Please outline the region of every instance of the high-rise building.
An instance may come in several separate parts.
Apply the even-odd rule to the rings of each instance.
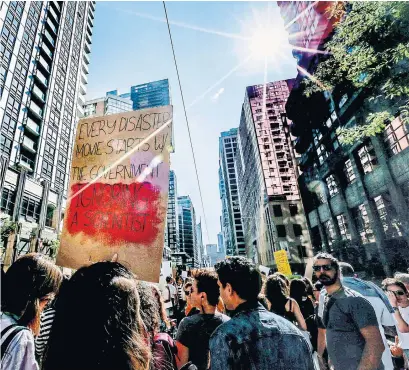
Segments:
[[[201,265],[202,267],[204,262],[203,258],[205,255],[204,247],[203,243],[202,228],[202,224],[200,220],[199,222],[196,226],[196,236],[197,242],[198,260],[201,268]]]
[[[83,117],[87,117],[107,115],[114,114],[131,111],[133,108],[133,102],[129,99],[121,97],[107,93],[105,97],[93,99],[85,102],[83,109],[84,110]]]
[[[197,268],[200,266],[199,255],[197,245],[196,223],[196,219],[195,210],[192,202],[189,196],[180,196],[177,198],[178,202],[179,233],[180,252],[186,253],[191,259],[187,262],[187,266]]]
[[[95,1],[83,2],[13,2],[1,2],[0,11],[1,36],[0,43],[0,120],[1,124],[0,149],[1,156],[0,167],[1,212],[9,217],[17,226],[17,232],[10,234],[4,263],[8,264],[17,256],[30,250],[48,251],[60,228],[60,223],[66,200],[72,149],[77,118],[83,114],[82,106],[86,89],[95,7]]]
[[[246,251],[243,231],[242,218],[240,207],[238,191],[238,183],[235,165],[235,160],[237,148],[237,141],[238,129],[234,128],[222,133],[219,139],[219,182],[220,196],[222,204],[222,230],[226,247],[226,253],[229,255],[245,255]]]
[[[172,170],[170,170],[169,175],[169,187],[168,198],[167,217],[166,238],[165,243],[170,249],[171,253],[175,253],[179,252],[179,220],[177,212],[178,207],[177,194],[177,180],[175,172]]]
[[[223,261],[226,257],[226,255],[224,251],[219,249],[218,245],[216,244],[207,244],[206,246],[207,258],[211,267],[212,267],[217,263]]]
[[[387,123],[384,132],[358,140],[353,145],[343,145],[338,134],[338,129],[364,124],[365,118],[369,113],[364,102],[366,92],[349,86],[335,85],[331,91],[317,92],[307,97],[304,93],[303,79],[308,77],[301,70],[286,105],[287,119],[292,120],[291,131],[297,138],[295,148],[301,156],[299,166],[302,173],[298,181],[309,225],[314,252],[329,251],[344,261],[351,263],[357,271],[363,270],[370,275],[389,276],[395,271],[405,270],[409,263],[409,166],[409,131],[397,111],[395,119]],[[309,8],[308,13],[302,10],[296,1],[278,3],[287,11],[281,13],[287,23],[291,19],[295,19],[301,30],[309,30],[312,17],[316,23],[325,25],[324,37],[319,33],[312,36],[316,41],[318,50],[325,48],[326,35],[330,35],[337,19],[333,18],[329,23],[324,10],[329,6],[329,2],[316,2]],[[313,52],[310,64],[298,62],[309,74],[314,74],[318,64],[325,60],[325,56]],[[308,33],[315,33],[312,28]]]
[[[121,94],[120,96],[126,98],[130,98],[133,103],[133,109],[135,110],[169,105],[171,103],[169,82],[168,79],[163,79],[165,80],[154,81],[138,85],[131,86],[131,90],[130,93]]]
[[[218,233],[217,235],[218,245],[218,251],[223,252],[225,252],[224,241],[223,235],[222,233]]]
[[[285,80],[247,87],[242,112],[238,138],[238,153],[235,159],[241,208],[244,225],[245,238],[248,256],[267,266],[272,266],[274,262],[273,252],[282,249],[286,249],[290,263],[299,271],[304,268],[304,258],[308,256],[311,244],[302,204],[298,188],[291,141],[286,132],[280,116],[285,112],[285,104],[294,80]]]

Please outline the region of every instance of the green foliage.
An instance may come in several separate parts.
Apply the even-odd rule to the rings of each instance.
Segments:
[[[60,244],[60,243],[59,239],[50,240],[46,239],[43,241],[43,245],[48,247],[49,249],[49,255],[51,258],[55,258],[57,254]]]
[[[8,217],[9,216],[5,217],[2,216],[1,219],[1,242],[4,242],[9,236],[11,234],[15,231],[17,227],[17,223],[9,220]]]
[[[346,5],[349,11],[345,13],[344,19],[335,26],[335,33],[325,46],[330,54],[327,59],[319,64],[314,75],[319,84],[309,79],[305,80],[307,96],[316,91],[332,90],[336,86],[350,86],[354,89],[361,89],[366,97],[364,107],[367,113],[365,124],[361,127],[356,127],[348,129],[341,129],[342,139],[346,143],[351,143],[365,136],[370,136],[382,132],[385,126],[385,120],[390,120],[400,111],[408,123],[409,69],[409,2],[370,2],[351,2]],[[339,14],[340,10],[338,4],[336,9],[328,14]]]

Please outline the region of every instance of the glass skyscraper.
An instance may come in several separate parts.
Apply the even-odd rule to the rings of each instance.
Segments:
[[[196,221],[195,210],[193,204],[189,196],[181,196],[177,198],[178,202],[179,233],[180,251],[188,254],[190,258],[190,262],[187,263],[188,266],[197,268],[200,267],[199,255],[197,245]]]
[[[154,81],[138,85],[132,86],[130,93],[121,94],[120,97],[130,98],[133,103],[133,109],[135,110],[156,107],[170,105],[170,96],[169,83],[168,79],[163,79],[165,80]]]
[[[57,237],[67,192],[72,149],[77,119],[82,115],[90,59],[92,32],[94,20],[95,2],[26,2],[18,1],[6,2],[2,1],[0,7],[0,121],[1,125],[0,142],[0,179],[1,213],[6,215],[18,226],[17,231],[6,244],[4,259],[6,265],[21,253],[38,250]]]

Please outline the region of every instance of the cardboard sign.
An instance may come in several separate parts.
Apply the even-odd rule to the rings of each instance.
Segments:
[[[118,253],[118,262],[124,263],[137,275],[138,279],[155,282],[159,281],[163,247],[169,183],[169,154],[171,142],[172,106],[154,108],[128,112],[105,116],[86,118],[79,121],[73,151],[67,204],[57,263],[62,266],[76,269],[86,264],[104,260],[110,260],[114,254]]]
[[[267,276],[269,275],[270,269],[271,268],[261,265],[257,266],[259,267],[260,272],[262,272]]]
[[[182,278],[186,279],[188,276],[188,275],[187,271],[182,271],[181,274]]]
[[[293,275],[292,274],[292,273],[290,265],[288,261],[287,254],[288,253],[284,250],[274,251],[274,256],[276,263],[278,271],[279,272],[287,276]]]

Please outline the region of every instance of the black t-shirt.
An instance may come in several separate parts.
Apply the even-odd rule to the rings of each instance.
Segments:
[[[208,365],[209,351],[209,340],[211,335],[218,326],[229,320],[229,317],[218,312],[214,314],[197,314],[183,319],[180,324],[178,330],[176,340],[189,349],[189,361],[191,361],[197,366],[198,370],[206,370]]]

